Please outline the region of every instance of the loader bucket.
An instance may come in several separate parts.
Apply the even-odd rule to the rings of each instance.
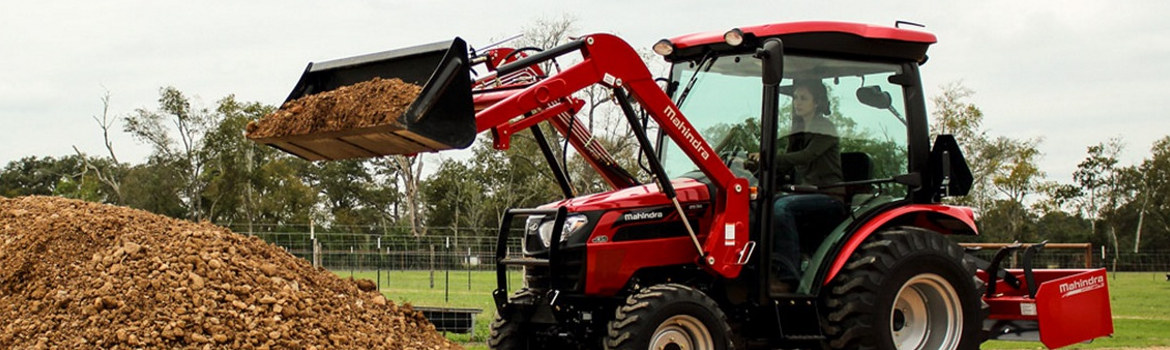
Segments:
[[[398,78],[404,82],[422,86],[420,94],[396,121],[388,124],[325,132],[252,139],[257,142],[268,145],[309,160],[330,160],[373,157],[398,154],[410,154],[468,147],[475,138],[476,130],[467,45],[461,38],[448,41],[328,61],[310,63],[285,102],[377,78],[389,79]]]

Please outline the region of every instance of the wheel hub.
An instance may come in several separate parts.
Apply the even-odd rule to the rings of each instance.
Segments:
[[[952,286],[942,277],[936,274],[924,273],[909,279],[899,290],[890,314],[890,330],[896,349],[957,349],[962,333],[962,308],[958,294]]]
[[[714,349],[714,341],[712,335],[705,325],[693,316],[685,315],[676,315],[666,320],[660,324],[650,341],[650,350],[705,350]]]
[[[901,331],[906,325],[905,312],[901,309],[895,309],[894,312],[892,326],[894,331],[897,332]]]

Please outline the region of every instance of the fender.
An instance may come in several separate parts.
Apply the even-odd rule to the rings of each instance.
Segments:
[[[912,204],[894,208],[876,215],[860,226],[842,246],[838,254],[834,258],[827,273],[821,283],[822,286],[827,285],[840,271],[845,265],[850,257],[866,238],[883,228],[895,225],[903,225],[919,227],[950,235],[951,234],[978,235],[978,230],[975,221],[974,209],[969,207],[934,204]]]

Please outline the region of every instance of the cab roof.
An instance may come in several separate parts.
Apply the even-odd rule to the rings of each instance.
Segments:
[[[892,59],[908,59],[921,63],[925,62],[927,48],[938,40],[933,34],[919,31],[897,28],[856,23],[821,21],[807,21],[758,25],[737,28],[744,32],[745,42],[775,37],[782,40],[786,51],[808,51],[842,55]],[[665,58],[669,61],[683,61],[696,59],[709,51],[722,51],[735,52],[754,45],[729,46],[724,40],[723,35],[732,28],[725,30],[690,34],[668,39],[674,47],[674,52]]]

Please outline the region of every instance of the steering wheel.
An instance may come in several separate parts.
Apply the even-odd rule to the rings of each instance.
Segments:
[[[748,179],[751,186],[755,186],[757,182],[757,175],[755,169],[750,169],[746,166],[749,162],[749,153],[742,146],[735,146],[725,150],[717,151],[718,156],[723,160],[725,164],[735,176]]]

